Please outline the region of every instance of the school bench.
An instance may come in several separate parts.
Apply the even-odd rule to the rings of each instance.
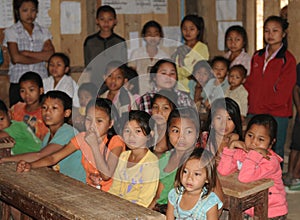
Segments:
[[[110,219],[165,219],[165,216],[159,213],[135,204],[105,192],[103,192],[85,184],[56,172],[49,168],[42,168],[31,170],[30,172],[16,173],[16,163],[7,163],[5,164],[0,164],[0,199],[3,203],[2,212],[2,220],[8,219],[8,205],[12,205],[27,215],[34,219],[60,220],[69,219],[83,220]]]

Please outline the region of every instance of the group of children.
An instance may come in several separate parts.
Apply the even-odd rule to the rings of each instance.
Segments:
[[[106,66],[104,77],[104,85],[98,92],[98,86],[91,82],[82,84],[78,87],[74,80],[68,75],[70,64],[69,58],[63,53],[55,53],[49,36],[41,36],[40,48],[32,50],[15,39],[14,30],[34,36],[36,29],[44,33],[35,21],[38,5],[36,0],[23,1],[17,8],[18,24],[7,30],[5,40],[11,55],[11,63],[10,72],[13,84],[11,88],[17,89],[23,102],[14,103],[8,111],[4,103],[0,102],[0,137],[15,143],[11,157],[0,158],[0,163],[11,161],[17,162],[17,172],[24,172],[37,167],[51,166],[57,171],[102,190],[111,193],[135,203],[165,213],[168,219],[217,219],[222,211],[223,195],[217,172],[225,176],[238,170],[240,182],[246,182],[267,178],[274,180],[274,186],[270,188],[268,218],[273,219],[286,219],[287,207],[281,169],[282,155],[277,155],[272,149],[276,144],[279,135],[291,113],[291,97],[287,93],[293,88],[295,60],[287,50],[284,43],[286,24],[277,16],[269,17],[264,24],[266,48],[255,53],[250,64],[251,57],[247,54],[247,34],[242,26],[231,26],[225,34],[226,56],[215,56],[210,62],[208,48],[203,41],[204,21],[200,16],[188,15],[182,20],[181,29],[185,44],[179,47],[173,55],[169,56],[158,47],[163,36],[162,28],[156,21],[146,23],[141,33],[146,43],[145,48],[134,51],[132,58],[137,60],[127,62],[127,55],[123,54],[126,45],[123,39],[113,33],[113,28],[116,24],[116,12],[109,6],[101,6],[97,12],[97,23],[101,29],[98,33],[86,39],[84,47],[86,65],[108,47],[121,43],[118,54],[122,57],[118,60],[111,60]],[[47,61],[49,77],[42,79],[40,75],[21,68]],[[208,111],[207,127],[200,125],[199,114],[200,110]],[[249,112],[252,116],[243,135],[242,125]],[[255,214],[251,208],[245,212],[252,216]],[[270,76],[270,71],[275,69],[277,73]],[[12,214],[17,218],[18,213],[14,210]],[[275,99],[274,93],[282,98]]]

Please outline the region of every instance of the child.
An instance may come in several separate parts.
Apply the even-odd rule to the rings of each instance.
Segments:
[[[28,171],[33,168],[43,167],[53,165],[77,150],[81,150],[82,156],[81,161],[86,173],[86,181],[90,186],[99,187],[104,191],[108,191],[112,183],[112,179],[111,178],[117,165],[119,156],[125,149],[125,145],[119,136],[114,135],[112,126],[113,126],[112,114],[116,114],[112,110],[112,104],[110,100],[100,98],[95,100],[91,100],[87,106],[86,111],[86,120],[85,125],[88,131],[80,133],[71,139],[71,140],[66,146],[52,154],[30,163],[22,160],[17,164],[17,171],[20,172]]]
[[[36,135],[41,141],[49,130],[44,123],[42,118],[41,109],[41,98],[44,93],[42,78],[37,73],[33,72],[27,72],[20,77],[19,81],[20,89],[19,93],[24,102],[19,102],[11,107],[10,112],[11,110],[11,116],[13,120],[20,121],[24,121],[28,126]]]
[[[61,91],[52,90],[45,94],[42,101],[42,114],[45,124],[49,127],[49,131],[46,135],[42,143],[42,149],[38,152],[32,153],[34,151],[26,151],[31,153],[26,153],[0,159],[0,163],[13,161],[17,162],[21,160],[28,162],[32,162],[44,157],[52,154],[63,148],[76,134],[77,132],[73,127],[66,123],[66,122],[71,115],[72,109],[72,99],[65,93]],[[57,165],[52,168],[72,178],[76,179],[80,181],[85,182],[85,172],[80,162],[81,156],[80,150],[63,159]],[[26,143],[24,146],[28,146]]]
[[[226,58],[230,61],[230,67],[240,64],[244,66],[246,69],[248,74],[250,73],[250,69],[251,57],[247,52],[248,44],[248,39],[246,30],[241,26],[237,25],[233,25],[226,30],[225,37],[225,50],[226,54],[223,56]]]
[[[10,76],[10,91],[9,91],[10,107],[18,102],[22,100],[19,94],[19,86],[18,81],[23,74],[29,71],[37,72],[42,78],[48,77],[45,63],[54,52],[54,48],[51,41],[52,37],[47,28],[41,26],[35,21],[38,11],[38,0],[21,0],[19,1],[14,1],[14,6],[13,4],[15,19],[16,23],[5,30],[4,46],[8,47],[10,58],[9,74]]]
[[[289,117],[293,115],[292,108],[292,94],[293,88],[296,82],[296,61],[293,55],[288,51],[284,41],[286,37],[286,31],[288,24],[285,20],[277,16],[269,16],[264,23],[264,38],[267,46],[253,54],[252,61],[251,72],[244,85],[249,94],[248,99],[249,108],[247,113],[252,115],[259,114],[269,114],[273,116],[277,122],[278,126],[276,146],[274,144],[274,150],[279,156],[284,157],[284,147]]]
[[[156,62],[156,64],[152,67],[151,72],[150,79],[153,83],[153,89],[149,92],[142,96],[138,102],[139,102],[139,109],[147,112],[151,115],[151,100],[156,93],[162,89],[168,90],[176,94],[178,98],[176,103],[175,103],[177,107],[190,106],[192,105],[192,101],[187,93],[184,92],[177,89],[176,90],[176,86],[178,78],[176,66],[171,60],[163,59],[161,59]]]
[[[71,76],[68,75],[70,71],[70,61],[68,56],[63,53],[55,53],[49,58],[48,65],[48,71],[50,76],[47,78],[43,79],[44,91],[46,93],[51,90],[58,90],[62,91],[66,93],[72,98],[73,98],[73,106],[77,108],[79,108],[80,107],[77,93],[78,87],[77,83],[73,80]]]
[[[139,96],[140,98],[139,78],[137,71],[133,68],[126,65],[124,65],[125,69],[125,82],[124,86],[133,96],[135,100],[138,100]]]
[[[278,156],[275,152],[271,150],[276,141],[277,122],[271,115],[261,114],[252,117],[248,124],[245,137],[245,142],[238,141],[234,141],[226,147],[224,149],[218,168],[218,172],[222,175],[228,175],[238,170],[239,170],[238,179],[242,182],[249,182],[267,178],[273,180],[274,184],[273,186],[269,188],[268,199],[268,219],[285,219],[288,212],[285,189],[281,178],[282,174],[280,163],[282,162],[282,158]],[[254,209],[252,208],[246,211],[246,213],[253,216]]]
[[[210,79],[204,87],[203,99],[204,105],[208,108],[210,108],[210,104],[216,99],[224,97],[224,92],[228,89],[229,85],[227,78],[227,76],[229,68],[229,60],[221,56],[216,56],[212,59],[211,63],[213,71],[215,78]]]
[[[146,82],[150,82],[150,71],[152,66],[160,59],[165,58],[169,58],[169,55],[159,47],[160,42],[163,37],[163,31],[161,25],[157,22],[153,20],[150,20],[143,26],[141,34],[146,43],[145,47],[140,47],[132,51],[130,58],[130,62],[129,66],[133,67],[137,71],[138,75],[142,76],[140,82],[140,94],[142,95],[151,90],[151,86],[150,83],[144,83]]]
[[[182,35],[185,41],[185,44],[177,48],[176,52],[172,56],[173,60],[175,61],[178,66],[178,80],[182,90],[189,93],[189,86],[188,88],[189,77],[192,73],[193,67],[199,60],[209,60],[209,54],[207,45],[203,43],[204,26],[204,22],[203,18],[196,15],[186,15],[183,19],[181,23],[181,29]]]
[[[152,129],[154,124],[149,114],[145,112],[137,110],[129,111],[129,117],[123,129],[123,137],[127,147],[131,150],[123,152],[120,156],[119,162],[115,171],[113,178],[113,183],[109,191],[111,193],[127,200],[145,207],[148,207],[155,195],[158,185],[159,177],[158,158],[147,148],[150,146],[153,133]]]
[[[151,111],[152,113],[152,118],[155,120],[156,124],[155,133],[155,138],[156,140],[153,147],[149,148],[159,159],[163,153],[169,150],[170,150],[170,146],[168,145],[166,135],[167,121],[170,114],[176,107],[177,106],[173,103],[177,103],[177,98],[176,94],[168,90],[163,90],[163,89],[156,93],[153,98]]]
[[[41,142],[35,135],[30,128],[29,130],[27,126],[23,121],[21,122],[15,121],[10,119],[10,114],[5,104],[1,99],[0,102],[0,140],[5,140],[13,144],[14,144],[14,146],[11,150],[12,155],[21,154],[27,152],[35,152],[40,150],[41,148]],[[0,159],[0,163],[3,162],[2,159]]]
[[[199,219],[203,220],[210,219],[218,219],[218,210],[220,210],[223,204],[216,194],[213,191],[216,185],[217,173],[213,157],[211,153],[201,148],[196,148],[185,162],[181,166],[177,171],[175,182],[175,188],[171,190],[168,196],[168,200],[167,219]]]
[[[86,66],[98,55],[109,48],[114,47],[110,50],[113,50],[111,55],[113,55],[113,59],[122,61],[123,63],[127,63],[127,48],[125,40],[121,37],[113,32],[114,27],[117,25],[117,21],[115,9],[108,5],[104,5],[97,8],[96,19],[96,24],[100,27],[100,31],[87,37],[84,43],[84,61]]]
[[[244,88],[243,83],[245,82],[247,75],[247,71],[245,67],[243,65],[239,64],[240,65],[235,65],[230,68],[228,77],[229,87],[225,92],[225,97],[227,97],[231,98],[235,101],[236,101],[239,106],[241,114],[242,121],[244,121],[247,115],[248,105],[248,93],[246,89]]]
[[[214,155],[216,155],[216,161],[218,165],[224,147],[229,145],[233,140],[242,140],[242,125],[239,107],[235,101],[230,98],[221,98],[214,101],[210,110],[208,118],[208,126],[207,130],[209,133],[207,141],[207,144],[202,146],[209,151]]]

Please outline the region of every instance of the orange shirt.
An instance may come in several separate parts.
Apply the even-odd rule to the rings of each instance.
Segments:
[[[71,139],[71,143],[79,150],[81,150],[82,154],[82,159],[81,161],[84,168],[86,172],[86,181],[89,185],[93,185],[90,179],[89,180],[89,175],[94,173],[98,171],[97,170],[94,159],[92,150],[85,140],[85,132],[81,132],[73,138]],[[117,147],[122,147],[124,152],[125,150],[125,144],[119,135],[115,135],[110,140],[106,154],[106,158],[107,160],[110,151]],[[104,191],[108,191],[110,187],[112,184],[112,178],[107,181],[101,181],[101,189]],[[100,152],[103,153],[105,144],[108,140],[107,135],[104,139],[104,141],[100,144],[99,149],[100,147]]]
[[[47,126],[44,123],[42,118],[41,107],[39,107],[36,111],[30,112],[29,113],[26,109],[26,103],[20,102],[19,102],[12,106],[10,110],[12,119],[16,121],[24,121],[32,130],[40,140],[44,140],[43,139],[48,132],[49,130]]]

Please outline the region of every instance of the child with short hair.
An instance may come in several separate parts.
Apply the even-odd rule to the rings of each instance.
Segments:
[[[241,114],[242,120],[243,122],[247,116],[248,106],[248,92],[243,85],[246,79],[247,75],[247,70],[243,65],[239,64],[231,67],[229,71],[228,77],[229,87],[225,92],[225,97],[227,97],[231,98],[235,101],[236,101],[239,106]]]
[[[42,118],[41,107],[41,99],[44,92],[42,79],[38,73],[32,72],[27,72],[21,76],[19,81],[20,89],[20,95],[24,102],[19,102],[12,106],[10,110],[12,119],[18,121],[24,121],[28,126],[36,135],[41,141],[49,130],[44,123]]]
[[[245,142],[239,141],[234,141],[226,147],[224,148],[218,168],[218,172],[222,175],[228,175],[239,170],[238,180],[245,183],[262,179],[273,179],[274,185],[269,188],[268,199],[268,219],[286,219],[288,209],[285,189],[282,180],[282,172],[280,164],[283,159],[272,150],[272,146],[276,143],[277,124],[276,120],[271,115],[265,114],[260,114],[252,117],[249,122],[246,131],[245,138]],[[247,215],[254,216],[254,207],[246,211]]]

